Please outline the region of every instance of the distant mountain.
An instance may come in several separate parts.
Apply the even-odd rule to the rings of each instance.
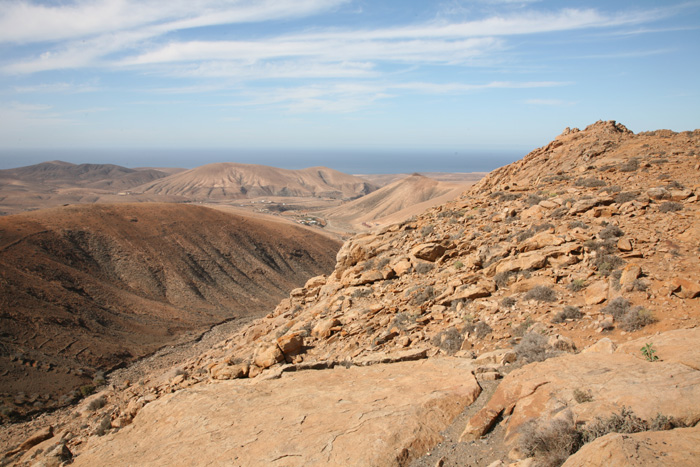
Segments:
[[[216,163],[206,165],[172,175],[140,187],[141,192],[152,195],[174,195],[193,200],[237,199],[270,196],[331,198],[338,199],[354,199],[374,191],[376,187],[365,180],[324,167],[315,167],[298,170],[290,170],[260,165],[233,163]]]
[[[418,174],[414,174],[393,182],[363,197],[323,212],[325,218],[337,225],[346,228],[362,230],[378,223],[384,224],[402,221],[431,207],[448,201],[455,198],[468,188],[465,185],[438,181]]]
[[[0,170],[0,184],[25,185],[42,185],[46,189],[77,187],[88,187],[96,189],[129,189],[167,176],[168,173],[154,169],[133,169],[111,164],[76,164],[60,161],[51,161],[34,165],[4,170]]]

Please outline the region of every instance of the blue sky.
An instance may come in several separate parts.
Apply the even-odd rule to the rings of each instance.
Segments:
[[[409,158],[434,157],[436,161],[493,154],[520,157],[533,148],[546,144],[567,126],[583,127],[599,119],[620,121],[635,132],[663,128],[679,131],[700,128],[700,1],[632,1],[460,0],[436,1],[386,0],[60,0],[2,0],[0,11],[0,167],[54,159],[54,152],[73,162],[110,157],[110,162],[128,165],[196,165],[217,160],[261,162],[303,159],[303,154],[325,155],[329,160],[357,155],[406,154]],[[169,157],[168,148],[176,148],[180,159]],[[186,154],[200,154],[188,163]]]

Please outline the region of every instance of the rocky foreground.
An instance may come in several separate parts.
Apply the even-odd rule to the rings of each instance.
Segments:
[[[429,210],[412,220],[353,238],[341,248],[333,274],[312,278],[264,318],[244,327],[206,352],[161,373],[105,387],[72,410],[43,416],[26,424],[4,427],[5,463],[20,465],[189,465],[523,465],[698,465],[700,461],[700,298],[700,131],[677,133],[666,130],[635,134],[616,122],[598,122],[583,130],[569,130],[518,162],[494,171],[456,201]],[[467,412],[485,385],[501,382],[481,410]],[[459,439],[450,440],[445,433],[463,418]],[[475,455],[488,446],[490,455]]]

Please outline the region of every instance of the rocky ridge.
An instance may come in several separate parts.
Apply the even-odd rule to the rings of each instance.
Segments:
[[[274,380],[293,382],[293,371],[383,366],[387,363],[427,359],[468,363],[464,385],[471,375],[481,382],[505,378],[488,404],[467,422],[461,442],[468,443],[487,435],[496,423],[505,427],[504,445],[511,456],[492,459],[497,465],[528,457],[517,445],[521,427],[537,413],[548,419],[566,416],[581,425],[628,405],[646,420],[654,416],[653,408],[663,409],[685,427],[698,423],[698,361],[677,349],[680,338],[688,348],[700,343],[697,327],[700,320],[700,210],[698,206],[700,163],[700,131],[677,133],[666,130],[635,134],[616,122],[597,122],[584,130],[568,129],[551,143],[528,154],[523,160],[496,170],[455,201],[433,208],[409,221],[351,238],[338,253],[335,271],[331,275],[314,277],[280,303],[273,312],[230,336],[210,350],[157,377],[109,388],[94,397],[105,399],[96,410],[91,398],[75,411],[84,414],[81,422],[60,421],[61,433],[53,437],[51,453],[61,446],[77,455],[85,448],[86,460],[120,438],[122,428],[126,437],[148,425],[149,416],[138,414],[149,403],[158,411],[180,390],[201,391],[198,385],[251,384],[264,388]],[[385,464],[406,465],[427,452],[431,443],[392,438],[386,432],[382,439],[395,439],[384,447]],[[601,373],[626,375],[627,384],[615,389]],[[590,389],[593,403],[577,402],[572,388]],[[647,384],[655,390],[624,398],[620,394]],[[671,430],[666,436],[697,436],[694,428]],[[657,350],[662,362],[646,361],[639,349],[646,344],[649,361]],[[456,459],[438,459],[441,465],[458,465]],[[315,463],[310,451],[300,457]],[[603,437],[594,443],[615,444]],[[113,431],[103,442],[98,435]],[[580,366],[589,370],[565,373]],[[690,453],[690,459],[697,460],[700,453]]]

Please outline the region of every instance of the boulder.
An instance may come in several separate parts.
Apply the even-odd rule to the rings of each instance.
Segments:
[[[417,258],[428,261],[433,262],[435,261],[443,255],[447,249],[442,244],[436,243],[424,243],[418,245],[412,249],[411,253]]]
[[[332,333],[332,328],[340,325],[341,323],[335,318],[320,320],[314,327],[311,332],[312,336],[320,338],[325,338],[329,337]]]
[[[263,369],[268,368],[284,360],[284,355],[280,349],[275,343],[271,345],[265,345],[260,347],[253,360],[255,365]]]
[[[304,344],[304,340],[302,335],[298,333],[294,333],[285,335],[277,339],[277,344],[278,346],[285,356],[292,356],[300,353],[303,348]]]
[[[638,278],[642,275],[642,267],[635,263],[628,263],[623,269],[620,278],[620,285],[625,286],[630,285]]]
[[[585,289],[585,301],[586,305],[592,305],[599,304],[605,301],[608,297],[609,290],[609,286],[608,281],[600,280],[595,282]]]
[[[680,278],[674,278],[672,281],[672,290],[675,295],[681,298],[687,299],[691,299],[700,296],[700,284],[698,282]]]

